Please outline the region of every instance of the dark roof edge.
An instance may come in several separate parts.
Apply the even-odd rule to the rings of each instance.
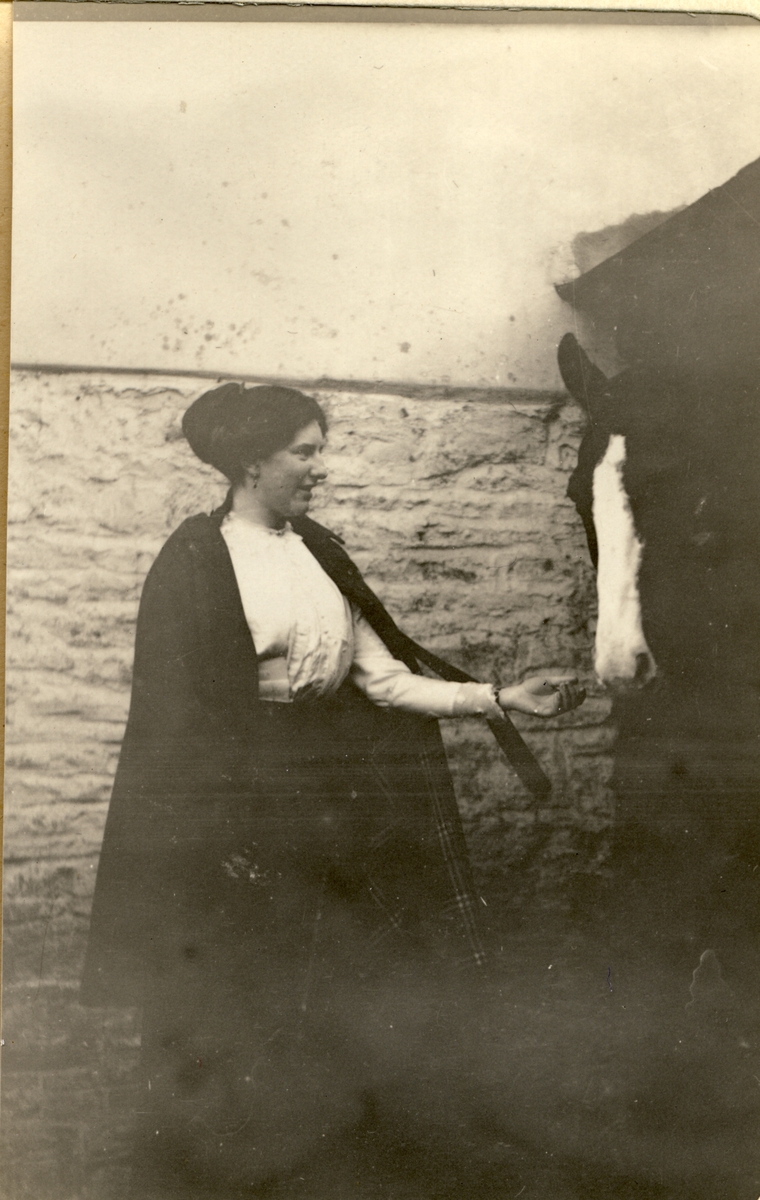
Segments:
[[[601,276],[607,273],[612,264],[616,265],[628,257],[632,257],[635,251],[654,246],[665,237],[680,223],[688,220],[691,213],[701,206],[714,203],[721,193],[746,174],[757,172],[760,177],[760,157],[742,168],[725,182],[708,191],[691,204],[669,217],[653,229],[637,238],[619,251],[576,278],[561,284],[555,284],[555,289],[562,300],[574,306],[576,301],[576,289],[580,288],[584,292]]]

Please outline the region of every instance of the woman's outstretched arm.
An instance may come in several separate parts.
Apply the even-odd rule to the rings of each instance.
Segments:
[[[351,678],[372,702],[381,707],[398,708],[438,718],[478,715],[499,719],[505,711],[513,710],[544,717],[552,717],[577,707],[586,695],[574,676],[549,674],[531,678],[521,684],[499,689],[488,683],[456,683],[414,674],[407,665],[396,659],[364,617],[353,608],[354,651]]]

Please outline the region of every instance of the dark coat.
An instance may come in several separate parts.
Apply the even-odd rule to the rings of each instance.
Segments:
[[[145,984],[179,940],[212,912],[225,912],[216,874],[217,866],[241,861],[242,847],[275,838],[271,808],[280,802],[279,779],[294,804],[303,793],[293,783],[299,769],[319,774],[319,712],[330,713],[330,781],[346,775],[353,798],[364,786],[361,822],[347,807],[321,815],[335,832],[328,857],[354,864],[343,875],[357,876],[356,863],[373,885],[373,897],[389,896],[388,923],[402,927],[408,910],[420,911],[420,889],[457,929],[456,940],[476,962],[482,959],[466,847],[436,720],[376,708],[348,683],[333,706],[263,705],[258,699],[256,654],[221,527],[228,506],[189,518],[167,540],[146,578],[138,615],[131,706],[103,841],[81,997],[84,1004],[132,1004],[142,1002]],[[358,606],[394,655],[419,672],[412,647],[366,584],[334,534],[305,517],[293,526],[344,595]],[[317,837],[312,796],[297,828],[303,844]],[[400,870],[397,838],[425,852],[409,856],[409,871]],[[272,768],[270,715],[274,708],[282,746]],[[350,780],[370,777],[375,783],[365,786]],[[287,853],[294,854],[291,821]]]

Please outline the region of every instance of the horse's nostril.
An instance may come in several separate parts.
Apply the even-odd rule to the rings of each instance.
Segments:
[[[642,687],[654,678],[656,674],[656,665],[652,656],[648,651],[641,652],[636,655],[636,668],[634,678],[635,686]]]

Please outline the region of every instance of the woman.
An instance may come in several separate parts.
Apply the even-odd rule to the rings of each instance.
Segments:
[[[315,400],[289,388],[226,385],[202,395],[184,415],[183,430],[195,454],[227,476],[232,488],[220,510],[187,519],[162,548],[146,580],[138,617],[132,700],[101,856],[82,993],[84,1004],[143,1003],[144,1128],[135,1179],[135,1196],[199,1194],[237,1194],[300,1158],[308,1144],[357,1119],[360,1091],[342,998],[371,997],[379,979],[403,980],[453,962],[482,962],[467,855],[435,718],[480,713],[499,720],[508,708],[549,718],[583,701],[573,677],[542,677],[504,688],[423,677],[407,640],[368,588],[336,537],[306,516],[313,490],[324,480],[325,416]]]

